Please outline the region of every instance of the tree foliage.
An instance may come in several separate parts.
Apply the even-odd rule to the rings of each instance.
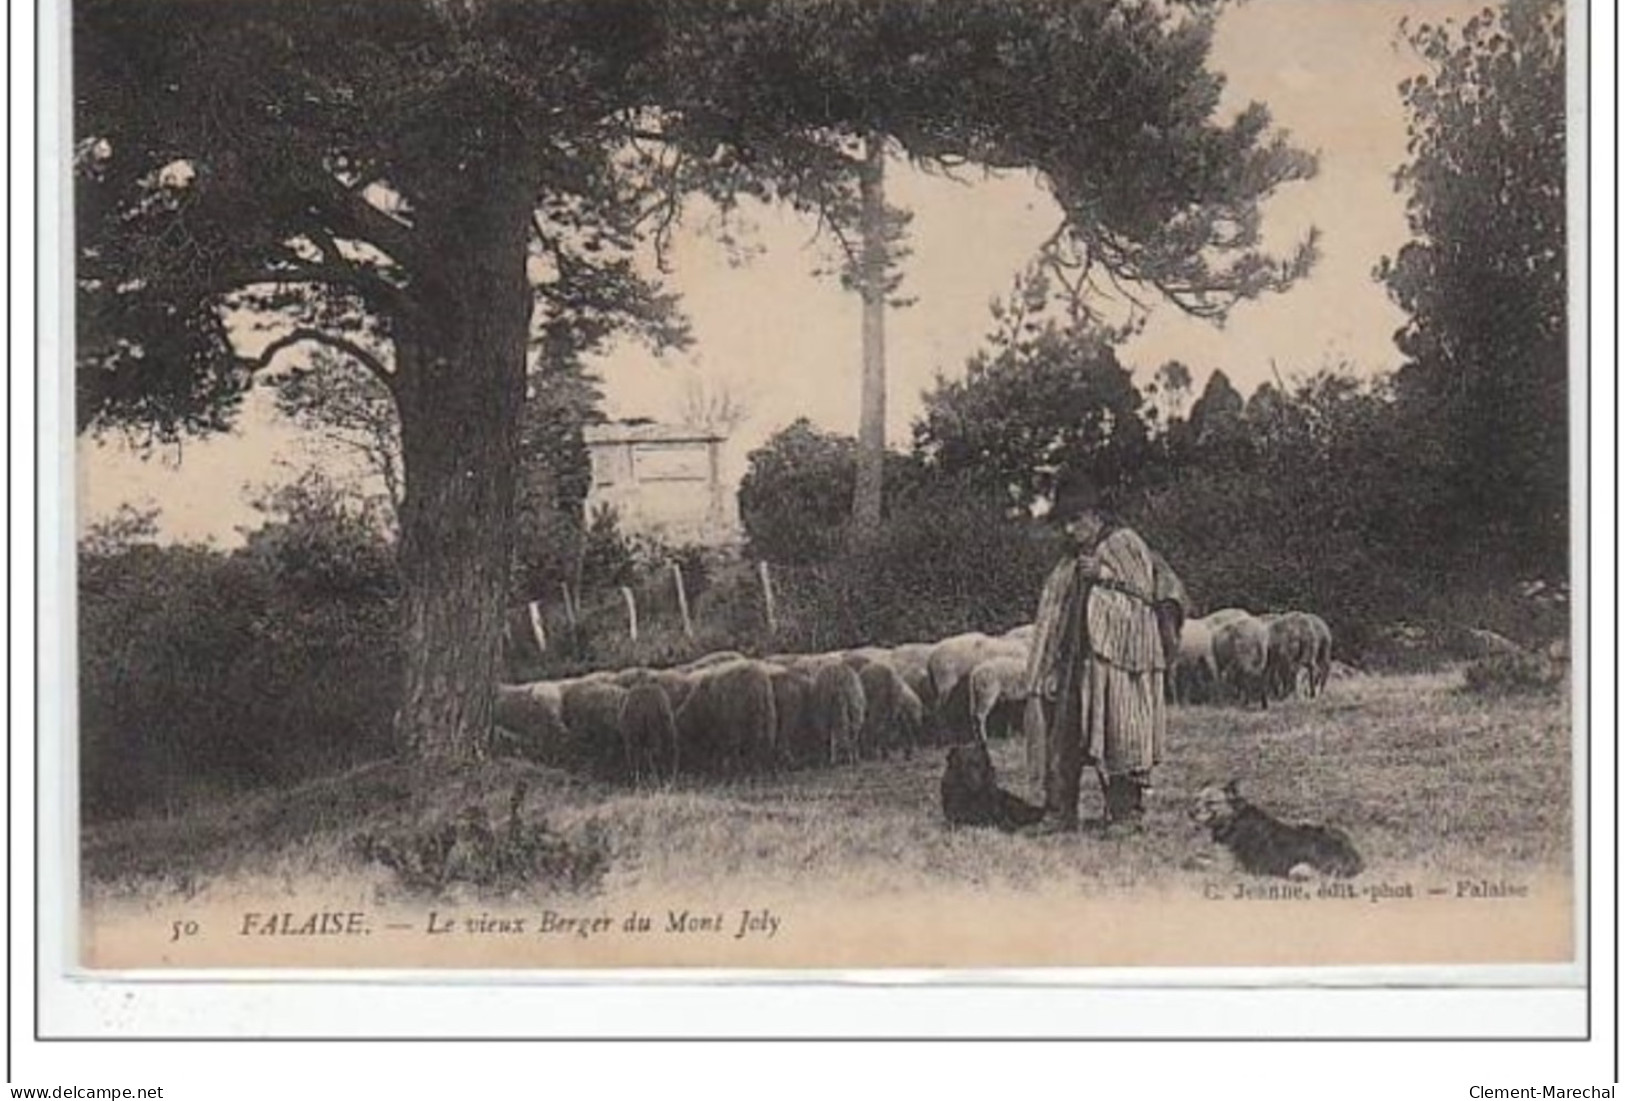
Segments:
[[[1244,469],[1255,450],[1245,422],[1246,402],[1223,370],[1214,370],[1185,419],[1168,425],[1166,446],[1174,465],[1199,464],[1208,468]]]
[[[537,180],[535,286],[557,334],[580,347],[630,321],[665,325],[623,248],[688,185],[731,205],[744,193],[796,203],[849,232],[859,210],[848,150],[861,134],[878,133],[919,163],[1040,168],[1069,216],[1058,237],[1094,275],[1156,287],[1192,312],[1219,313],[1232,301],[1283,285],[1302,269],[1307,249],[1279,262],[1259,248],[1257,203],[1281,185],[1311,175],[1314,161],[1268,129],[1267,111],[1255,103],[1227,126],[1214,122],[1223,81],[1203,68],[1211,36],[1210,5],[1039,2],[1017,9],[987,0],[945,11],[923,0],[885,4],[698,4],[655,0],[370,4],[238,4],[226,10],[199,0],[139,5],[92,0],[75,8],[81,229],[83,419],[139,419],[169,431],[211,425],[244,381],[220,314],[221,296],[247,287],[324,333],[337,325],[392,340],[391,315],[430,282],[435,247],[467,231],[454,216],[431,226],[476,162]],[[319,303],[292,292],[320,286]]]
[[[1259,610],[1298,608],[1316,611],[1334,624],[1343,642],[1357,649],[1380,622],[1420,615],[1452,576],[1475,585],[1480,579],[1450,564],[1432,536],[1434,488],[1409,459],[1407,426],[1400,415],[1391,378],[1363,379],[1346,364],[1263,385],[1244,401],[1226,381],[1210,382],[1189,422],[1175,422],[1167,437],[1163,476],[1128,505],[1137,528],[1174,563],[1204,613],[1231,604]]]
[[[1152,411],[1157,427],[1164,429],[1176,420],[1183,417],[1190,402],[1193,380],[1189,367],[1179,360],[1170,360],[1161,365],[1154,374],[1152,380],[1145,388],[1146,395],[1153,403]]]
[[[845,544],[853,517],[853,487],[857,478],[858,444],[852,436],[817,429],[804,417],[779,431],[747,456],[747,469],[740,483],[738,502],[748,550],[753,557],[790,565],[830,560]],[[889,451],[885,455],[886,508],[888,512],[920,491],[924,476],[922,465],[916,458]]]
[[[1416,455],[1446,481],[1442,535],[1454,545],[1508,552],[1516,564],[1562,573],[1567,569],[1568,405],[1564,5],[1556,0],[1509,0],[1458,25],[1423,23],[1405,29],[1428,69],[1399,88],[1410,113],[1409,161],[1397,174],[1415,239],[1377,269],[1393,298],[1411,317],[1395,338],[1406,359],[1399,381],[1407,412],[1427,446]]]
[[[856,441],[851,437],[819,430],[803,417],[774,435],[764,446],[750,452],[738,495],[741,520],[752,556],[790,565],[827,559],[839,548],[845,524],[851,516],[856,469]]]
[[[363,479],[377,480],[393,514],[398,512],[404,497],[404,476],[400,451],[398,418],[387,388],[367,369],[323,346],[296,365],[264,376],[273,389],[278,410],[310,435],[318,450],[334,450],[348,457]]]
[[[520,428],[520,469],[515,502],[517,525],[510,593],[514,600],[527,601],[557,594],[560,583],[580,584],[579,571],[586,523],[585,506],[591,483],[591,462],[584,436],[584,427],[603,421],[602,398],[597,379],[575,360],[542,364],[532,373]]]
[[[943,476],[973,480],[994,491],[1008,507],[1026,508],[1044,497],[1054,471],[1062,467],[1088,470],[1103,488],[1120,493],[1141,483],[1152,454],[1144,399],[1129,370],[1117,360],[1113,333],[1083,322],[1064,326],[1032,309],[1047,296],[1047,279],[1023,282],[1008,304],[993,304],[996,329],[988,348],[970,359],[963,380],[941,378],[924,396],[924,411],[914,426],[915,451]]]
[[[982,0],[946,6],[922,0],[882,4],[841,0],[835,3],[691,5],[721,17],[683,20],[671,54],[691,79],[672,104],[722,143],[759,152],[779,171],[757,185],[763,196],[809,206],[849,228],[861,205],[850,153],[869,134],[885,135],[910,160],[947,169],[966,163],[996,168],[1037,168],[1066,215],[1050,254],[1068,266],[1078,290],[1102,280],[1150,287],[1192,313],[1219,317],[1234,301],[1288,285],[1313,259],[1312,238],[1282,260],[1261,249],[1258,200],[1282,185],[1314,174],[1315,160],[1270,130],[1267,109],[1252,103],[1226,126],[1216,122],[1223,79],[1205,69],[1216,5],[1042,0],[1017,6]],[[725,120],[716,118],[715,99],[740,95]]]

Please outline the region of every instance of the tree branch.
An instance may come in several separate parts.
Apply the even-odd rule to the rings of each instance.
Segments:
[[[357,188],[348,187],[327,172],[317,171],[306,176],[306,181],[314,188],[314,198],[323,214],[335,222],[338,235],[369,241],[405,267],[421,259],[422,244],[414,235],[411,226],[379,210],[368,202]]]
[[[258,284],[334,284],[352,288],[364,297],[375,295],[387,300],[383,304],[387,306],[399,306],[402,290],[367,268],[342,261],[338,263],[299,263],[290,267],[266,266],[248,266],[226,273],[226,281],[237,287],[246,287]]]
[[[654,226],[647,236],[654,249],[657,268],[661,273],[669,273],[669,251],[674,231],[681,218],[681,206],[684,195],[682,176],[686,161],[681,149],[676,149],[669,163],[651,159],[650,168],[650,183],[653,194],[653,201],[631,219],[631,228],[639,230],[653,219]],[[641,137],[654,138],[659,136],[642,132]]]
[[[395,390],[395,376],[376,355],[353,342],[319,329],[300,327],[269,343],[258,356],[248,360],[250,370],[256,372],[266,369],[278,354],[292,346],[307,342],[320,344],[334,349],[352,358],[364,366],[394,394]]]
[[[533,212],[531,216],[531,224],[539,246],[552,260],[557,272],[556,282],[564,283],[568,280],[571,261],[555,237],[547,231],[538,213]]]
[[[305,235],[329,263],[341,263],[346,261],[336,239],[325,225],[320,224],[319,219],[311,218],[302,230]]]

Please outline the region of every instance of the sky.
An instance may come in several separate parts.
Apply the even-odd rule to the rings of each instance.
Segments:
[[[1244,394],[1278,373],[1286,377],[1342,361],[1369,375],[1398,366],[1392,336],[1405,321],[1371,271],[1408,239],[1403,202],[1392,176],[1406,158],[1406,118],[1396,85],[1421,65],[1396,32],[1401,19],[1463,19],[1483,6],[1482,0],[1250,0],[1222,16],[1210,64],[1228,77],[1224,110],[1261,100],[1297,146],[1318,152],[1321,170],[1313,180],[1285,187],[1264,207],[1266,244],[1283,253],[1313,226],[1320,230],[1321,259],[1312,273],[1285,293],[1237,305],[1222,328],[1154,303],[1144,330],[1119,350],[1142,384],[1161,363],[1176,358],[1191,368],[1198,390],[1212,370],[1222,369]],[[680,292],[695,340],[690,349],[657,357],[638,346],[618,346],[598,360],[610,416],[674,417],[690,380],[740,398],[749,414],[728,444],[725,477],[738,478],[749,450],[801,415],[830,430],[856,435],[860,371],[860,303],[833,278],[814,274],[830,258],[811,221],[791,212],[757,207],[749,216],[750,258],[736,263],[701,217],[689,219],[670,251],[669,288]],[[922,394],[939,372],[954,378],[987,338],[990,302],[1008,295],[1015,277],[1058,223],[1059,211],[1031,176],[966,174],[957,180],[928,177],[895,162],[888,166],[887,198],[913,213],[902,290],[915,304],[887,312],[888,443],[906,446]],[[250,401],[237,432],[140,457],[117,438],[78,443],[81,528],[128,503],[159,507],[162,532],[174,539],[232,544],[262,519],[249,503],[256,487],[289,478],[323,452],[258,398]]]

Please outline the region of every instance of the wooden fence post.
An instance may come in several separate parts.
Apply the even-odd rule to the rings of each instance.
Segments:
[[[629,627],[629,638],[634,642],[638,640],[638,621],[635,597],[630,587],[622,586],[621,591],[627,608]]]
[[[573,652],[579,653],[582,646],[582,638],[578,615],[578,607],[568,581],[561,581],[560,586],[569,640],[569,645]]]
[[[770,575],[769,563],[763,560],[758,562],[758,572],[763,593],[767,624],[770,633],[776,634],[778,629],[775,598]]]
[[[502,655],[503,675],[510,680],[518,680],[515,671],[517,656],[515,634],[510,616],[505,615],[502,630]]]
[[[561,582],[561,589],[567,622],[573,635],[575,635],[578,628],[576,608],[568,582]]]
[[[679,562],[673,561],[671,565],[684,634],[688,639],[693,640],[694,632],[682,573]]]
[[[540,602],[531,600],[527,605],[530,627],[539,652],[545,656],[548,648],[545,627]]]

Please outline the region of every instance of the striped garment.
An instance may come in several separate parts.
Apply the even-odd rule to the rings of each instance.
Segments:
[[[1043,783],[1050,738],[1068,736],[1082,740],[1086,759],[1114,775],[1149,769],[1161,759],[1166,727],[1164,687],[1167,665],[1151,601],[1159,586],[1153,554],[1133,530],[1119,527],[1109,532],[1095,548],[1101,567],[1097,578],[1080,577],[1077,558],[1067,558],[1053,569],[1041,593],[1028,669],[1029,703],[1026,724],[1028,763],[1035,782]]]

